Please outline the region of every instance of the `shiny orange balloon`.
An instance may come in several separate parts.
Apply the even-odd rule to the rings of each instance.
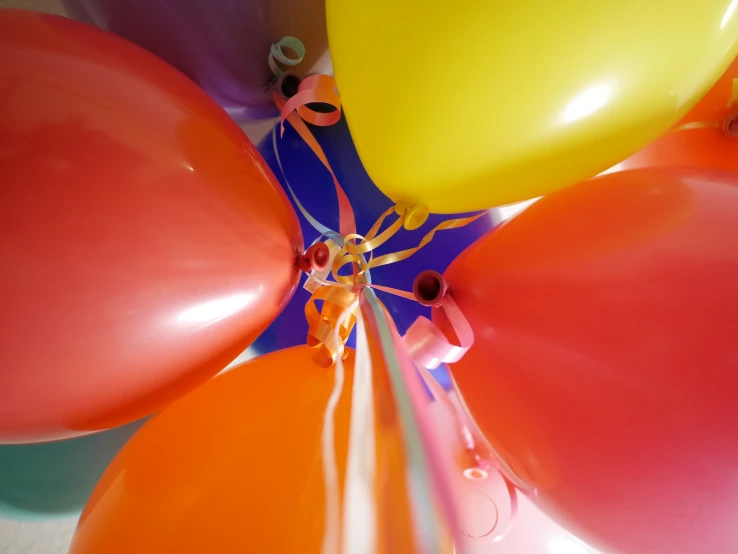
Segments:
[[[319,368],[312,359],[315,349],[301,345],[256,358],[214,379],[158,414],[129,441],[103,475],[85,508],[69,554],[161,554],[168,551],[183,554],[259,552],[265,554],[319,554],[324,539],[326,506],[321,450],[324,411],[334,384],[334,369]],[[384,537],[378,541],[376,553],[414,552],[405,483],[404,458],[398,419],[391,402],[384,402],[376,413],[377,447],[376,493],[386,501],[379,501],[378,525]],[[347,455],[354,354],[351,350],[345,364],[345,383],[335,413],[335,445],[339,482],[343,484]],[[377,393],[388,390],[378,370]]]
[[[612,168],[608,172],[644,167],[675,166],[679,165],[738,171],[738,57],[703,99],[671,130],[629,158]]]
[[[608,551],[632,554],[718,552],[738,552],[738,449],[735,442],[738,425],[738,190],[738,174],[684,168],[634,169],[604,176],[549,195],[473,244],[452,263],[445,274],[451,294],[475,331],[475,343],[463,359],[451,366],[452,375],[482,433],[515,474],[514,481],[537,492],[534,500],[569,531]]]
[[[295,258],[303,243],[295,213],[266,163],[230,117],[190,80],[151,54],[115,36],[65,18],[14,10],[0,10],[0,259],[4,260],[0,280],[0,443],[60,439],[133,421],[158,409],[212,376],[244,350],[276,316],[296,286]]]

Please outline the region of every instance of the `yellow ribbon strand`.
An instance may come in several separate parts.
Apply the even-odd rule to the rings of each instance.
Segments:
[[[344,236],[344,245],[332,259],[331,270],[335,283],[314,277],[316,289],[305,307],[305,313],[309,326],[307,344],[316,348],[315,362],[324,367],[330,367],[340,358],[345,358],[345,344],[357,320],[358,295],[365,286],[373,286],[378,290],[384,290],[414,300],[414,295],[376,285],[369,285],[368,272],[373,268],[405,260],[419,251],[432,241],[436,232],[466,226],[486,214],[443,221],[428,232],[416,247],[374,257],[373,252],[402,229],[416,229],[427,220],[428,212],[426,207],[399,204],[383,212],[365,236],[354,233]],[[394,212],[398,217],[384,231],[380,231],[384,223]],[[352,265],[352,275],[340,275],[340,269],[347,265]],[[315,304],[322,300],[321,310]],[[365,254],[371,255],[367,261]]]
[[[670,132],[678,132],[687,130],[702,129],[719,128],[723,127],[724,122],[698,121],[683,124],[675,127]],[[732,80],[732,93],[726,105],[727,108],[738,108],[738,77]]]
[[[318,288],[313,294],[305,306],[305,315],[309,325],[307,344],[317,350],[313,358],[321,367],[331,367],[339,357],[345,358],[345,344],[357,320],[358,298],[354,292],[342,287],[329,285]],[[315,303],[319,300],[323,302],[320,312]]]
[[[732,108],[738,104],[738,78],[734,78],[732,82],[732,95],[727,104],[727,108]]]
[[[425,235],[417,247],[407,249],[393,253],[383,255],[372,259],[368,264],[367,270],[380,266],[404,260],[415,254],[429,243],[430,243],[436,232],[451,229],[463,227],[488,214],[483,213],[475,216],[444,221],[439,224]]]

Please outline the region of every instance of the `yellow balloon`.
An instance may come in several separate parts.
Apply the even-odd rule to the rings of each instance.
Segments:
[[[378,187],[396,202],[427,205],[433,213],[451,213],[488,208],[542,195],[595,175],[629,156],[677,122],[707,91],[738,53],[738,0],[453,0],[327,0],[329,41],[337,82],[351,132],[363,164]]]

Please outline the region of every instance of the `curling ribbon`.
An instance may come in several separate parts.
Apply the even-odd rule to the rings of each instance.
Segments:
[[[435,507],[440,507],[450,525],[450,532],[459,532],[454,509],[454,501],[447,475],[443,471],[443,465],[440,458],[443,446],[429,427],[429,423],[419,416],[427,401],[417,373],[404,352],[403,344],[390,318],[372,290],[367,290],[361,297],[362,310],[379,341],[379,345],[385,361],[400,419],[406,454],[407,485],[409,489],[417,551],[429,554],[441,554],[443,541]]]
[[[425,306],[440,308],[437,313],[440,326],[422,316],[416,319],[404,335],[404,341],[411,358],[417,365],[431,369],[438,367],[441,363],[452,363],[460,360],[474,343],[474,333],[469,323],[454,300],[442,275],[433,271],[427,271],[419,274],[414,283],[413,291],[418,301]]]
[[[339,232],[344,237],[356,232],[355,220],[352,207],[321,147],[304,122],[298,112],[294,111],[297,107],[294,103],[291,107],[275,93],[273,99],[282,112],[281,121],[281,132],[283,133],[285,119],[289,122],[315,154],[330,174],[333,180],[337,196],[339,209]],[[317,85],[318,81],[309,78],[300,83],[299,94],[300,88],[304,89],[313,85]],[[335,105],[338,118],[333,123],[337,122],[340,117],[340,98],[335,94]],[[316,125],[322,125],[326,124],[324,120],[316,118]],[[324,77],[334,82],[332,77],[322,75],[318,77]]]
[[[372,359],[364,320],[360,309],[358,315],[356,353],[354,368],[350,423],[349,440],[344,489],[342,548],[341,552],[348,554],[372,554],[376,551],[377,517],[377,504],[375,492],[376,466],[374,395]]]
[[[297,65],[304,59],[305,53],[305,46],[300,40],[292,36],[286,36],[276,43],[272,44],[270,48],[270,52],[268,56],[268,64],[275,78],[279,78],[283,72],[277,62],[289,67]],[[283,48],[288,48],[294,51],[297,57],[292,59],[286,55]]]
[[[339,204],[339,225],[342,242],[340,251],[333,257],[331,268],[336,284],[320,280],[329,290],[315,290],[305,309],[309,325],[308,344],[319,349],[316,359],[318,363],[330,365],[343,355],[344,345],[356,321],[355,314],[347,318],[344,326],[338,334],[343,344],[327,343],[339,315],[351,305],[363,287],[370,287],[410,299],[417,299],[417,295],[371,283],[369,275],[372,268],[397,262],[408,258],[431,242],[436,232],[465,226],[485,214],[443,221],[427,233],[416,247],[365,260],[365,253],[373,256],[373,252],[401,229],[414,230],[425,224],[429,214],[427,207],[400,203],[382,213],[365,237],[356,233],[353,210],[322,149],[303,120],[322,126],[332,125],[340,119],[340,99],[336,93],[334,79],[326,75],[315,75],[302,80],[297,94],[285,102],[275,94],[274,98],[281,110],[281,133],[286,119],[294,127],[332,176]],[[458,361],[473,343],[473,332],[450,295],[445,295],[438,299],[444,317],[455,334],[453,341],[427,318],[420,317],[408,330],[405,338],[413,361],[425,367],[435,368],[443,362]],[[311,217],[300,203],[284,175],[290,193],[301,211],[316,229],[325,235],[334,233]],[[311,111],[306,104],[316,102],[329,104],[336,109],[328,114]],[[398,217],[388,228],[380,232],[383,222],[394,213]],[[340,275],[339,270],[348,263],[353,267],[352,275]],[[277,160],[284,176],[276,142],[276,134],[273,130],[273,142]],[[316,300],[325,300],[320,313],[315,306]],[[338,283],[351,289],[335,290]]]
[[[444,290],[430,305],[440,306],[455,337],[451,340],[427,318],[419,318],[403,339],[387,341],[387,323],[376,316],[376,308],[381,305],[372,291],[361,294],[363,288],[372,288],[423,302],[428,302],[428,290],[416,286],[413,294],[370,283],[370,268],[406,259],[429,243],[437,231],[460,227],[470,223],[482,215],[442,222],[425,235],[417,247],[373,258],[373,251],[402,228],[410,230],[417,229],[428,219],[427,207],[399,204],[384,212],[364,237],[354,232],[345,233],[348,220],[354,228],[353,211],[323,151],[302,120],[306,102],[322,102],[334,105],[333,120],[320,113],[306,121],[319,125],[328,125],[340,120],[340,101],[335,93],[335,85],[331,78],[302,82],[297,94],[285,103],[275,96],[275,100],[282,109],[282,126],[285,119],[291,123],[332,176],[338,197],[341,234],[333,243],[342,245],[337,254],[332,250],[331,270],[336,282],[324,281],[327,276],[324,270],[318,271],[314,263],[310,264],[312,281],[322,286],[316,289],[306,307],[306,316],[310,324],[308,344],[319,349],[316,357],[323,366],[341,365],[345,343],[360,313],[355,311],[358,300],[366,300],[374,313],[373,323],[380,327],[381,341],[397,402],[403,417],[402,431],[409,451],[408,472],[417,538],[423,552],[439,552],[440,542],[433,531],[437,529],[433,512],[428,509],[433,503],[428,495],[433,472],[437,485],[441,479],[440,499],[449,520],[454,520],[448,486],[438,471],[438,462],[430,461],[430,467],[424,467],[425,452],[433,458],[438,451],[428,432],[414,415],[417,392],[411,385],[414,374],[411,367],[397,359],[398,350],[408,350],[419,364],[435,367],[442,361],[457,361],[473,343],[473,334],[468,323],[447,291],[440,275],[434,273],[438,286]],[[334,233],[309,215],[287,183],[290,192],[299,209],[324,237]],[[367,475],[358,475],[350,490],[365,488]],[[352,276],[340,276],[338,270],[350,262],[354,270]],[[399,217],[385,230],[379,233],[383,223],[393,212]],[[349,527],[355,513],[348,509],[344,514]],[[284,176],[276,145],[276,133],[272,132],[277,160]],[[324,302],[320,313],[314,304],[320,299]],[[366,461],[369,453],[365,451],[357,458]],[[370,261],[366,261],[363,254],[370,254]],[[303,270],[309,264],[303,260]],[[345,494],[349,495],[348,482]],[[423,438],[419,443],[419,431]]]
[[[309,326],[307,344],[317,349],[314,359],[318,364],[324,367],[330,367],[336,362],[337,358],[345,358],[345,344],[357,319],[357,294],[344,288],[336,286],[322,286],[314,292],[305,307],[305,313]],[[319,311],[314,303],[319,300],[323,301],[323,308]]]
[[[344,378],[345,374],[342,360],[339,356],[334,365],[334,386],[325,408],[321,433],[321,455],[325,492],[325,522],[324,539],[320,554],[338,554],[339,548],[341,521],[341,497],[339,487],[339,474],[337,464],[335,448],[335,411],[344,387]],[[350,311],[346,310],[339,318],[337,327],[341,326]],[[334,333],[338,336],[338,329]],[[336,336],[334,341],[340,340]]]

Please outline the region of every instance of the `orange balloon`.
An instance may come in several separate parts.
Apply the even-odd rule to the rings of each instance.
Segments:
[[[640,167],[674,166],[679,165],[738,171],[738,89],[734,88],[734,81],[738,79],[738,57],[708,93],[674,128],[629,158],[609,170],[611,172]]]
[[[201,554],[286,553],[320,554],[325,522],[325,502],[321,452],[323,414],[334,383],[334,370],[321,368],[313,362],[314,348],[299,346],[258,357],[214,379],[153,417],[124,447],[101,478],[82,515],[69,554]],[[376,490],[378,497],[378,539],[376,552],[414,552],[405,482],[404,459],[400,430],[385,371],[375,345],[370,347],[375,364],[375,383],[377,447]],[[354,354],[351,350],[345,362],[345,384],[335,414],[335,445],[341,491],[347,456]]]
[[[294,262],[303,242],[295,212],[263,158],[224,111],[188,78],[156,57],[113,35],[66,18],[16,10],[0,10],[0,260],[0,303],[3,315],[0,332],[0,443],[54,440],[124,424],[152,413],[213,376],[243,351],[272,321],[290,298],[299,278]]]

